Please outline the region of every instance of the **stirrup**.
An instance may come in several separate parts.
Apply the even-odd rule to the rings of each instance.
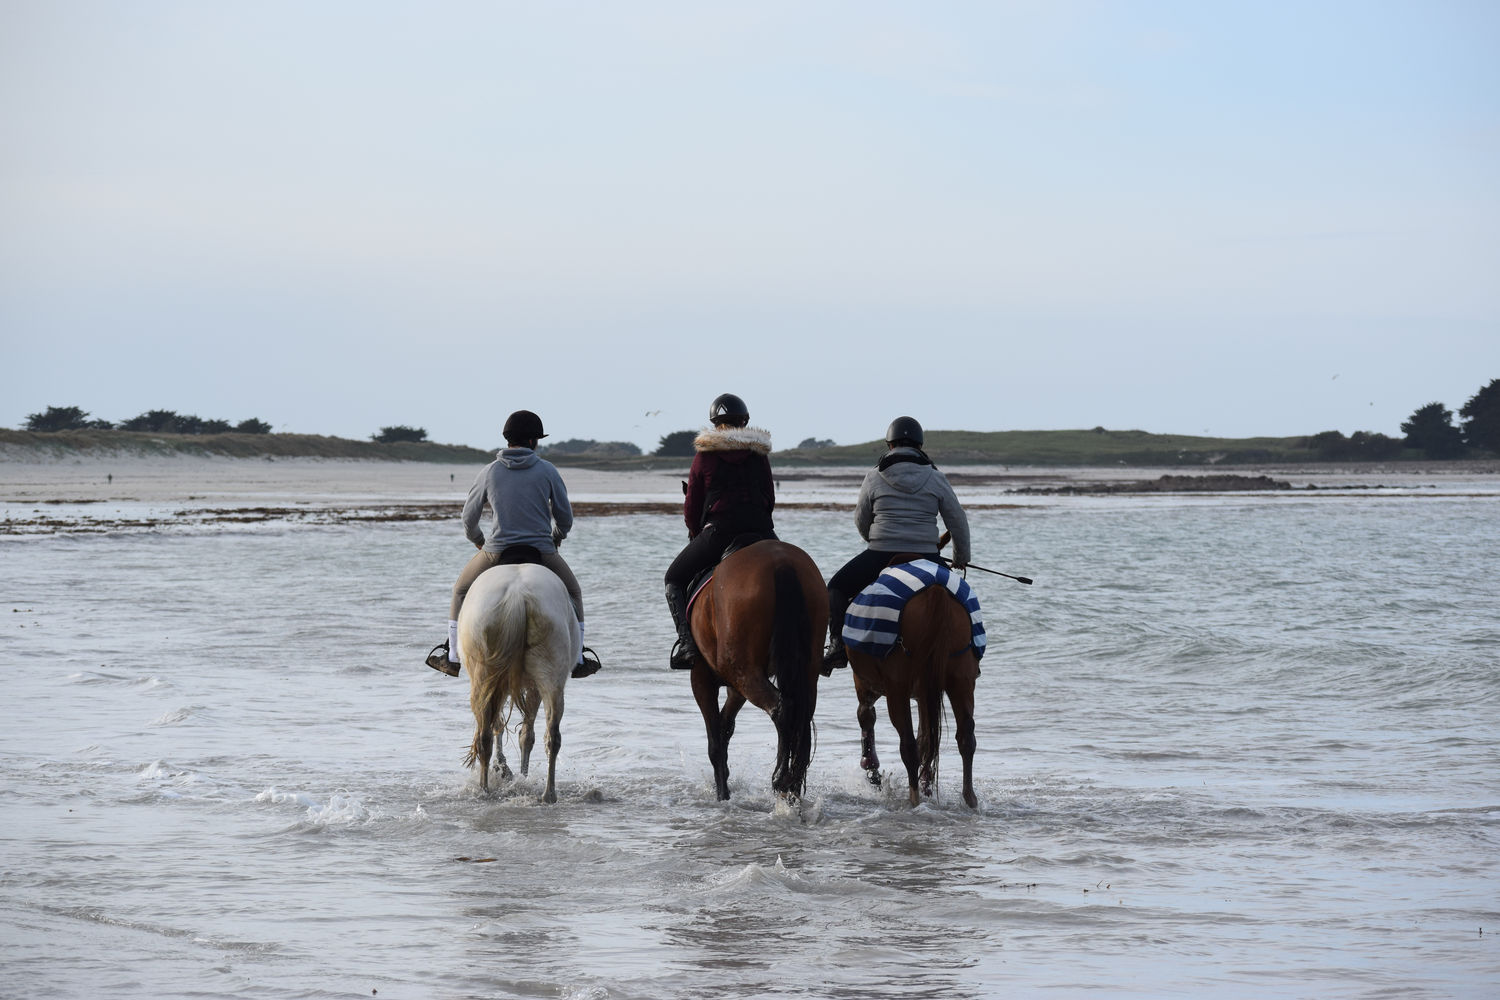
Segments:
[[[448,657],[449,646],[446,641],[433,648],[428,655],[425,662],[428,666],[449,676],[457,677],[460,673],[461,663],[450,661]]]
[[[832,671],[837,668],[842,668],[848,666],[847,650],[845,646],[841,644],[829,649],[824,655],[822,662],[821,672],[823,676],[831,676]]]
[[[696,648],[679,637],[674,645],[670,655],[670,668],[676,670],[682,670],[691,669],[698,656]]]
[[[575,678],[580,678],[589,676],[601,669],[602,665],[593,650],[586,646],[582,648],[580,662],[572,668],[570,677]]]

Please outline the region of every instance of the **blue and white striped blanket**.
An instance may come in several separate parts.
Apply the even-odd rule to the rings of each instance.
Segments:
[[[842,634],[846,645],[881,658],[890,653],[898,640],[900,616],[907,600],[930,585],[944,587],[958,599],[969,613],[971,622],[971,643],[977,660],[984,655],[986,640],[979,604],[967,582],[944,565],[926,559],[889,566],[875,582],[866,588],[851,602],[845,616]]]

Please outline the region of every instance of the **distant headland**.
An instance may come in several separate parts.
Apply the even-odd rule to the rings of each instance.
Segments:
[[[1318,463],[1432,463],[1435,456],[1395,439],[1330,436],[1222,438],[1092,428],[1087,430],[969,431],[930,430],[926,433],[925,451],[942,466],[1130,467],[1247,467]],[[479,464],[493,460],[494,450],[419,440],[359,440],[311,434],[227,432],[204,434],[93,429],[34,431],[0,429],[0,461],[55,461],[89,457],[160,457],[291,458]],[[546,458],[561,466],[630,470],[689,463],[692,453],[622,454],[616,443],[607,442],[592,448],[543,448]],[[870,441],[846,446],[820,442],[775,451],[777,467],[869,466],[886,450],[882,441]],[[1493,460],[1493,453],[1472,450],[1451,460]]]

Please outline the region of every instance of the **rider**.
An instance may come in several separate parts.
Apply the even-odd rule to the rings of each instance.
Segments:
[[[695,455],[685,487],[684,517],[691,539],[665,573],[666,600],[679,636],[669,659],[672,669],[690,669],[697,653],[686,611],[688,586],[699,572],[717,563],[736,536],[749,532],[775,539],[772,515],[775,501],[774,484],[767,455],[771,449],[770,434],[765,430],[748,427],[749,411],[741,397],[726,393],[714,398],[708,414],[712,427],[699,433],[694,441]]]
[[[580,584],[556,549],[572,527],[573,517],[565,485],[555,466],[539,457],[534,450],[545,435],[540,417],[527,409],[511,413],[502,430],[507,446],[479,475],[471,488],[463,511],[464,534],[480,549],[465,566],[453,588],[447,642],[435,647],[426,660],[429,666],[453,677],[459,674],[457,619],[467,591],[482,572],[501,563],[507,548],[519,546],[535,550],[541,564],[557,575],[566,587],[582,633],[585,625]],[[572,677],[588,676],[601,667],[593,651],[583,646],[579,664],[573,670]],[[487,540],[479,524],[482,509],[487,503],[494,517]]]
[[[848,663],[841,630],[848,604],[900,553],[916,557],[939,561],[936,519],[940,514],[954,541],[953,568],[964,569],[970,560],[970,535],[966,516],[946,478],[922,450],[924,435],[920,422],[906,415],[894,419],[886,433],[887,453],[865,477],[858,498],[855,515],[856,527],[869,546],[843,566],[828,583],[830,646],[824,658],[824,673]]]

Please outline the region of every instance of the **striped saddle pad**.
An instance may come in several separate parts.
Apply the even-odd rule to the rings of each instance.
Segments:
[[[971,623],[971,644],[977,660],[984,655],[986,640],[979,604],[967,582],[944,565],[926,559],[887,567],[875,582],[867,587],[851,602],[845,616],[842,635],[846,646],[883,658],[891,652],[899,637],[900,618],[907,601],[918,592],[930,586],[944,587],[968,610]]]

